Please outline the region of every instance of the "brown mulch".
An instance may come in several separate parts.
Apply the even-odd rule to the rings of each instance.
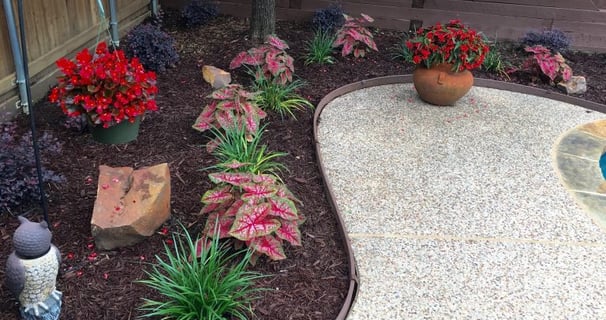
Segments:
[[[49,132],[63,142],[62,155],[48,160],[48,167],[65,175],[66,183],[48,186],[50,220],[54,229],[53,241],[64,255],[57,287],[64,293],[62,319],[133,319],[142,314],[137,309],[143,297],[157,297],[156,293],[146,287],[132,282],[142,278],[156,254],[161,254],[167,236],[159,234],[133,247],[105,252],[95,250],[90,233],[90,220],[95,196],[99,165],[143,167],[165,162],[170,165],[172,189],[172,218],[166,225],[172,233],[178,231],[178,222],[187,225],[192,232],[200,232],[205,218],[196,215],[201,208],[200,197],[211,185],[203,168],[213,165],[216,161],[202,148],[208,139],[190,127],[207,101],[205,97],[212,91],[201,77],[201,65],[210,64],[227,70],[230,59],[239,52],[250,47],[247,37],[247,24],[241,19],[221,17],[205,26],[195,30],[167,29],[176,38],[181,59],[178,65],[159,76],[159,112],[148,114],[141,126],[140,136],[136,142],[118,146],[104,145],[92,141],[89,134],[84,134],[62,127],[64,117],[58,109],[43,101],[37,105],[37,124],[39,130]],[[329,204],[317,164],[313,136],[313,109],[297,113],[297,119],[284,119],[272,114],[264,121],[269,124],[264,139],[270,150],[288,152],[281,160],[290,169],[281,177],[303,204],[299,208],[308,219],[302,227],[303,247],[286,246],[287,260],[270,262],[263,257],[252,269],[271,276],[258,285],[270,288],[253,306],[257,319],[334,319],[342,307],[348,287],[348,261],[335,216]],[[380,76],[411,73],[413,66],[393,59],[394,49],[402,39],[402,32],[373,29],[380,52],[371,52],[366,59],[338,58],[334,65],[302,65],[305,42],[313,36],[310,25],[305,23],[277,22],[277,35],[288,42],[296,62],[296,75],[308,83],[299,93],[315,105],[330,91],[349,83]],[[606,104],[606,56],[575,52],[565,54],[575,74],[587,76],[588,92],[578,97]],[[11,250],[10,237],[17,225],[15,217],[5,214],[0,217],[0,278],[4,277],[3,270],[6,259]],[[532,83],[532,78],[521,72],[512,73],[511,78],[475,70],[475,76],[515,82],[556,90],[547,84]],[[17,319],[17,303],[3,286],[0,295],[0,319]],[[513,46],[504,43],[503,59],[518,62],[524,54]],[[247,84],[251,81],[240,71],[233,73],[234,82]],[[23,128],[27,128],[27,118],[21,117],[17,120]],[[39,220],[39,209],[29,214]],[[93,251],[98,254],[96,258],[88,259]]]

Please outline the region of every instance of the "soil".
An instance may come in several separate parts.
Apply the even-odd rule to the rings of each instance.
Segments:
[[[158,76],[160,94],[157,100],[160,110],[147,115],[141,125],[140,136],[135,142],[119,146],[99,144],[91,140],[91,135],[63,127],[65,118],[58,108],[42,100],[36,106],[37,127],[40,132],[49,132],[63,143],[62,156],[46,159],[46,166],[64,175],[66,183],[47,185],[50,221],[53,227],[53,241],[64,255],[57,286],[64,293],[62,319],[133,319],[142,314],[137,309],[143,298],[159,298],[154,291],[133,281],[143,278],[155,256],[163,252],[163,244],[170,236],[159,233],[136,246],[110,251],[96,251],[90,232],[90,220],[95,198],[99,165],[142,167],[165,162],[169,164],[172,188],[172,219],[165,225],[170,232],[177,232],[181,221],[194,235],[201,231],[205,218],[198,215],[201,208],[200,196],[212,186],[203,169],[216,163],[203,147],[209,138],[190,127],[208,100],[204,98],[212,91],[202,78],[201,67],[207,63],[228,70],[230,58],[252,46],[247,37],[248,26],[245,20],[228,17],[220,17],[205,26],[191,30],[168,26],[167,31],[176,39],[181,60],[175,67]],[[339,236],[338,221],[330,206],[316,160],[313,135],[313,109],[296,113],[296,119],[285,119],[273,114],[263,121],[269,124],[263,139],[270,150],[288,152],[281,160],[290,170],[281,176],[290,189],[304,203],[298,208],[308,219],[301,227],[303,242],[301,247],[285,246],[286,260],[272,261],[262,258],[251,269],[270,276],[257,285],[270,288],[253,306],[256,319],[334,319],[343,305],[348,288],[348,264],[344,240]],[[290,45],[289,53],[295,58],[295,74],[307,83],[298,93],[316,105],[330,91],[349,83],[380,76],[411,73],[414,66],[394,58],[394,48],[402,42],[403,32],[372,28],[380,52],[371,52],[366,58],[338,57],[333,65],[304,65],[305,41],[312,38],[312,27],[307,23],[278,21],[276,33]],[[565,56],[576,75],[587,77],[588,89],[580,98],[606,104],[606,55],[568,51]],[[0,278],[4,278],[3,270],[8,254],[12,251],[10,238],[18,223],[11,214],[2,214],[0,218]],[[537,86],[556,91],[555,87],[538,81],[523,72],[514,72],[507,76],[474,69],[474,76]],[[0,296],[0,319],[17,319],[17,302],[3,287]],[[519,65],[525,54],[514,44],[500,43],[503,59]],[[250,80],[241,70],[232,73],[234,83],[249,84]],[[34,206],[27,215],[35,220],[41,220],[40,209]],[[28,118],[21,116],[16,120],[24,131],[28,128]]]

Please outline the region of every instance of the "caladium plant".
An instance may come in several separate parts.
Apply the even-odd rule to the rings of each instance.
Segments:
[[[539,72],[548,77],[553,84],[562,81],[569,81],[572,75],[572,70],[560,53],[553,54],[548,48],[540,45],[529,47],[525,47],[525,51],[533,54],[524,63],[524,69],[529,70],[532,72]]]
[[[210,180],[216,184],[215,188],[207,191],[202,197],[203,207],[200,213],[209,215],[203,232],[203,236],[213,237],[217,227],[219,238],[233,237],[255,250],[255,256],[266,255],[273,260],[286,259],[283,248],[284,241],[296,246],[301,246],[301,234],[298,226],[304,222],[303,218],[298,212],[294,202],[299,202],[284,184],[280,183],[276,176],[269,174],[257,174],[233,172],[218,172],[209,175]]]
[[[375,20],[366,14],[361,14],[361,18],[354,18],[344,14],[345,20],[344,24],[337,33],[337,37],[333,44],[334,49],[342,46],[341,53],[343,57],[353,53],[356,58],[365,56],[370,49],[378,51],[377,47],[373,39],[372,33],[366,28],[361,25],[366,22],[370,23]]]
[[[227,129],[236,126],[243,126],[248,133],[252,135],[259,129],[259,120],[266,117],[266,113],[257,105],[255,97],[258,93],[252,93],[247,91],[240,85],[236,84],[232,84],[217,90],[207,97],[212,98],[212,102],[206,106],[196,120],[192,127],[196,130],[203,132],[212,128],[219,129]]]
[[[254,78],[258,79],[262,76],[280,84],[285,84],[293,80],[294,68],[294,59],[284,51],[290,47],[285,42],[274,35],[269,35],[261,46],[241,52],[230,62],[230,69],[234,69],[244,65],[258,67]]]

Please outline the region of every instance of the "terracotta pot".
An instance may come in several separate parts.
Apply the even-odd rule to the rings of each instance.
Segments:
[[[413,83],[421,99],[433,105],[444,106],[453,105],[470,90],[473,85],[473,74],[468,70],[457,72],[452,71],[452,64],[438,64],[429,69],[419,64],[413,73]]]

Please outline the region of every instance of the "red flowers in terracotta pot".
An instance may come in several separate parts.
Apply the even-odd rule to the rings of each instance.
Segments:
[[[101,125],[106,128],[124,121],[135,122],[136,118],[142,115],[147,111],[154,111],[158,109],[155,100],[158,89],[156,85],[156,74],[151,71],[146,71],[137,58],[127,59],[122,50],[109,50],[106,43],[102,42],[98,45],[93,55],[88,49],[84,49],[76,55],[75,62],[63,57],[55,63],[63,75],[58,77],[58,84],[50,93],[49,100],[61,107],[64,113],[71,117],[78,117],[84,114],[93,125]]]
[[[433,26],[417,30],[415,35],[408,39],[405,44],[405,51],[404,56],[406,60],[415,64],[422,64],[428,68],[437,64],[446,63],[453,65],[453,71],[471,70],[481,66],[488,51],[489,47],[481,34],[470,28],[464,25],[458,20],[452,20],[448,23],[443,25],[439,23]]]

